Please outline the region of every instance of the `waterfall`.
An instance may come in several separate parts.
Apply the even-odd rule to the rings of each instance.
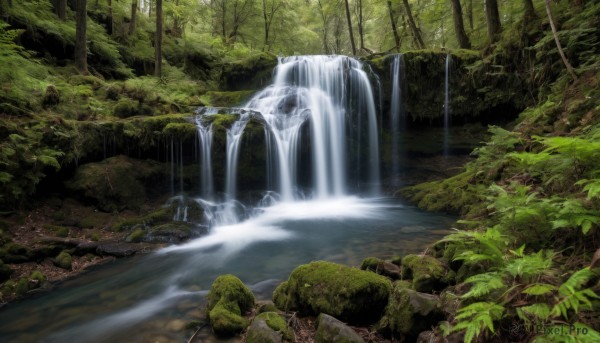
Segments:
[[[321,199],[340,197],[348,193],[347,186],[347,169],[348,137],[346,117],[353,111],[357,116],[366,115],[368,120],[369,168],[369,180],[370,192],[373,196],[379,193],[379,154],[376,111],[373,93],[369,80],[359,61],[345,56],[293,56],[280,59],[276,69],[273,84],[257,94],[244,106],[261,113],[267,124],[269,131],[267,141],[268,153],[276,167],[279,191],[282,201],[293,201],[297,196],[297,182],[299,146],[303,138],[300,134],[303,123],[310,122],[310,143],[312,151],[313,185],[314,196]]]
[[[226,160],[226,185],[225,192],[227,200],[236,200],[237,173],[237,166],[239,151],[240,141],[245,127],[250,118],[249,119],[249,114],[241,114],[239,120],[233,123],[233,124],[227,131]]]
[[[200,156],[200,193],[203,199],[213,199],[214,194],[212,167],[212,157],[211,159],[213,137],[212,124],[208,125],[203,124],[201,115],[197,115],[195,118],[195,122],[198,130],[198,139]]]
[[[451,55],[447,54],[445,62],[445,87],[444,110],[444,138],[443,149],[444,157],[448,157],[449,151],[449,135],[450,117],[449,94],[449,79],[450,67]]]
[[[390,114],[391,136],[391,174],[393,178],[393,182],[397,187],[398,176],[400,172],[400,145],[399,140],[404,128],[405,120],[405,114],[402,105],[402,74],[403,54],[396,54],[393,58],[391,68],[392,91],[391,98]]]

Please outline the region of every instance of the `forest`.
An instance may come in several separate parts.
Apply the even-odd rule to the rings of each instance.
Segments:
[[[0,342],[600,342],[600,2],[591,0],[0,0]]]

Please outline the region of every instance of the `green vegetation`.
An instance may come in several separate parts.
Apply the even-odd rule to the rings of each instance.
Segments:
[[[251,291],[236,277],[232,275],[221,275],[212,284],[208,297],[208,302],[207,306],[209,319],[213,330],[217,335],[226,337],[235,335],[245,329],[248,325],[248,320],[242,316],[254,306],[255,299]]]

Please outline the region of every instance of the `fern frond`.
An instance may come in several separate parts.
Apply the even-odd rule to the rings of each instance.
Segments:
[[[489,302],[477,302],[460,309],[459,310],[456,319],[460,321],[452,328],[454,332],[465,330],[465,343],[471,343],[473,339],[481,335],[483,331],[488,331],[494,334],[494,327],[493,322],[501,319],[505,309],[500,305]]]

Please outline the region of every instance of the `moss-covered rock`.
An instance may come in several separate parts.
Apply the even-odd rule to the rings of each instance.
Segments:
[[[59,267],[63,269],[70,270],[72,269],[72,259],[71,255],[67,252],[63,251],[55,258],[54,263],[57,267]]]
[[[407,283],[403,282],[396,282],[385,310],[385,314],[377,325],[378,331],[396,336],[399,335],[416,337],[422,331],[431,327],[444,318],[443,314],[440,308],[439,298],[436,296],[415,291],[407,287]]]
[[[139,109],[138,102],[127,98],[121,98],[114,107],[113,111],[114,115],[120,118],[126,118],[140,114]]]
[[[363,260],[360,269],[365,270],[371,271],[384,276],[391,278],[392,280],[396,280],[401,278],[401,271],[400,267],[392,263],[373,257],[370,257]]]
[[[292,330],[288,327],[286,322],[280,315],[275,312],[263,312],[254,318],[252,323],[249,328],[246,338],[246,342],[251,343],[257,343],[280,342],[284,340],[290,342],[294,342],[294,336]]]
[[[30,261],[33,255],[32,250],[29,248],[14,242],[9,242],[0,247],[0,259],[7,263],[24,263]]]
[[[146,199],[145,185],[149,184],[160,176],[164,167],[158,162],[143,160],[138,160],[123,156],[116,156],[97,163],[91,163],[80,166],[72,179],[66,182],[67,188],[83,199],[90,201],[103,211],[108,212],[118,211],[126,209],[138,209]]]
[[[147,240],[151,242],[162,242],[177,243],[188,239],[191,237],[193,224],[189,223],[179,222],[172,222],[163,224],[153,227],[148,230]]]
[[[206,93],[200,98],[203,104],[207,106],[216,107],[232,107],[239,106],[249,99],[251,95],[256,92],[253,90],[243,90],[241,91],[224,92],[220,91],[211,91]]]
[[[228,337],[239,333],[245,329],[248,325],[248,321],[242,315],[253,307],[255,301],[254,296],[250,290],[236,277],[232,275],[222,275],[215,280],[208,295],[208,316],[213,330],[218,336]]]
[[[272,70],[277,64],[277,56],[269,53],[257,53],[240,60],[230,62],[224,65],[221,78],[221,87],[232,91],[248,89],[260,89],[269,83],[272,77]]]
[[[134,243],[137,242],[142,242],[144,239],[146,235],[146,230],[142,228],[136,228],[126,237],[125,241]]]
[[[406,255],[402,261],[402,273],[404,279],[412,279],[413,289],[420,292],[431,292],[434,290],[440,290],[447,285],[447,270],[443,264],[438,260],[430,256],[424,255]]]
[[[13,271],[9,266],[5,265],[3,261],[0,258],[0,283],[1,283],[9,279],[13,272]]]
[[[297,267],[292,273],[287,281],[279,285],[274,292],[273,299],[276,306],[283,310],[295,310],[305,314],[317,314],[324,313],[332,315],[342,320],[353,323],[371,323],[379,319],[387,302],[392,283],[384,277],[373,273],[329,262],[318,261]]]
[[[169,123],[163,128],[162,133],[166,136],[168,136],[180,139],[187,139],[194,138],[197,134],[197,128],[195,124],[191,123]]]
[[[48,85],[45,90],[44,93],[43,97],[42,102],[44,108],[52,108],[56,106],[60,103],[60,94],[56,86],[52,85]]]
[[[315,337],[315,343],[364,343],[364,340],[352,329],[344,323],[329,315],[323,313],[319,315],[317,322],[317,329]]]

